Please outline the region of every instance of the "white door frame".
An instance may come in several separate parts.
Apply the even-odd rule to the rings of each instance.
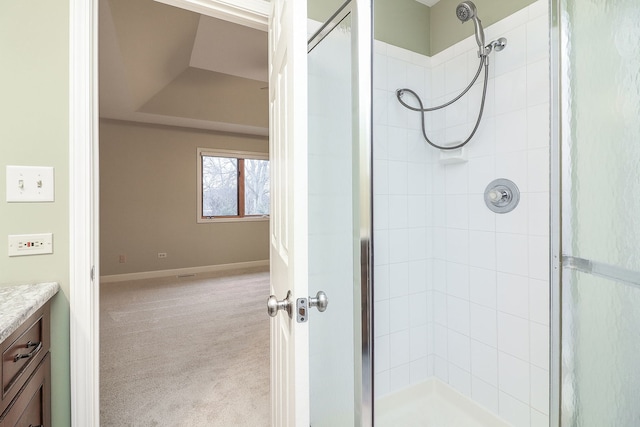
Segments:
[[[73,426],[99,426],[99,293],[98,279],[100,273],[99,264],[99,152],[98,129],[98,0],[69,0],[69,104],[70,256],[69,276],[70,284],[70,348],[71,420]],[[168,4],[266,31],[268,27],[269,2],[261,0],[158,0]]]
[[[97,20],[98,0],[70,0],[70,28],[69,111],[70,251],[70,359],[71,393],[71,418],[73,426],[99,426],[99,420],[99,290],[91,276],[99,278],[98,251],[99,247],[98,172],[98,117],[97,94],[98,90],[97,69]]]

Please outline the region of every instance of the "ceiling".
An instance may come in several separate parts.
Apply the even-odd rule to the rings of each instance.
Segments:
[[[267,88],[268,44],[267,32],[182,9],[152,0],[100,0],[99,21],[99,96],[100,117],[138,122],[162,124],[254,135],[268,135],[268,92]],[[415,0],[432,7],[439,0]]]
[[[99,29],[100,117],[150,123],[164,124],[255,135],[268,135],[267,40],[266,32],[162,4],[152,0],[100,0]]]

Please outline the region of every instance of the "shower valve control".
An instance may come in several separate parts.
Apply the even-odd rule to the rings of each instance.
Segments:
[[[496,179],[489,184],[486,188],[484,197],[485,203],[489,209],[496,213],[504,214],[510,212],[518,205],[520,197],[519,189],[515,183],[507,179]]]
[[[510,196],[508,191],[502,190],[494,189],[490,191],[489,191],[488,195],[489,199],[493,202],[508,201],[509,197]]]
[[[296,302],[296,315],[298,323],[303,323],[308,321],[308,316],[309,308],[313,307],[317,308],[319,312],[324,312],[328,305],[328,299],[324,291],[318,291],[315,297],[303,298],[299,298]]]

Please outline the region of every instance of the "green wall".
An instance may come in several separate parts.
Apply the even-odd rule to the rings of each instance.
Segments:
[[[57,281],[62,288],[52,301],[52,421],[54,427],[70,426],[69,310],[69,258],[68,107],[68,44],[69,0],[7,0],[0,3],[0,127],[0,211],[0,286],[48,281]],[[24,165],[53,166],[55,170],[55,203],[6,203],[5,165]],[[8,258],[6,235],[51,232],[54,237],[54,254]]]
[[[307,14],[308,18],[322,23],[326,22],[339,7],[344,4],[344,0],[307,0]]]
[[[463,24],[458,20],[455,14],[455,9],[461,0],[441,0],[431,8],[430,31],[431,35],[430,39],[431,43],[430,54],[434,55],[442,51],[460,41],[474,34],[474,26],[472,22],[467,22]],[[474,0],[474,4],[476,5],[483,27],[487,27],[523,8],[535,2],[537,0],[511,0],[507,1],[489,0]]]
[[[374,0],[374,39],[381,41],[425,55],[430,55],[430,29],[431,12],[430,8],[414,0]]]
[[[378,40],[423,54],[428,56],[430,47],[429,32],[430,8],[414,0],[374,0],[374,38]],[[336,10],[343,4],[345,0],[308,0],[308,17],[319,22],[326,22]]]
[[[429,7],[415,0],[373,0],[374,6],[374,38],[378,40],[428,56],[433,56],[460,41],[474,34],[474,25],[470,22],[463,24],[456,18],[455,9],[461,0],[440,0],[434,7]],[[511,0],[507,1],[491,0],[473,0],[484,28],[535,2],[537,0]],[[308,17],[316,21],[324,22],[343,4],[345,0],[308,0]]]

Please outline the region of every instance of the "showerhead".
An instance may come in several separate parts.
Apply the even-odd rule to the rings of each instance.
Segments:
[[[477,17],[477,10],[474,4],[470,1],[466,1],[459,4],[456,9],[456,14],[459,20],[464,23],[470,19]]]
[[[470,1],[464,1],[457,6],[456,11],[456,15],[462,23],[466,22],[469,20],[473,20],[474,24],[476,41],[479,47],[479,55],[485,55],[485,38],[483,28],[480,20],[477,15],[477,11],[476,7],[474,3]]]

